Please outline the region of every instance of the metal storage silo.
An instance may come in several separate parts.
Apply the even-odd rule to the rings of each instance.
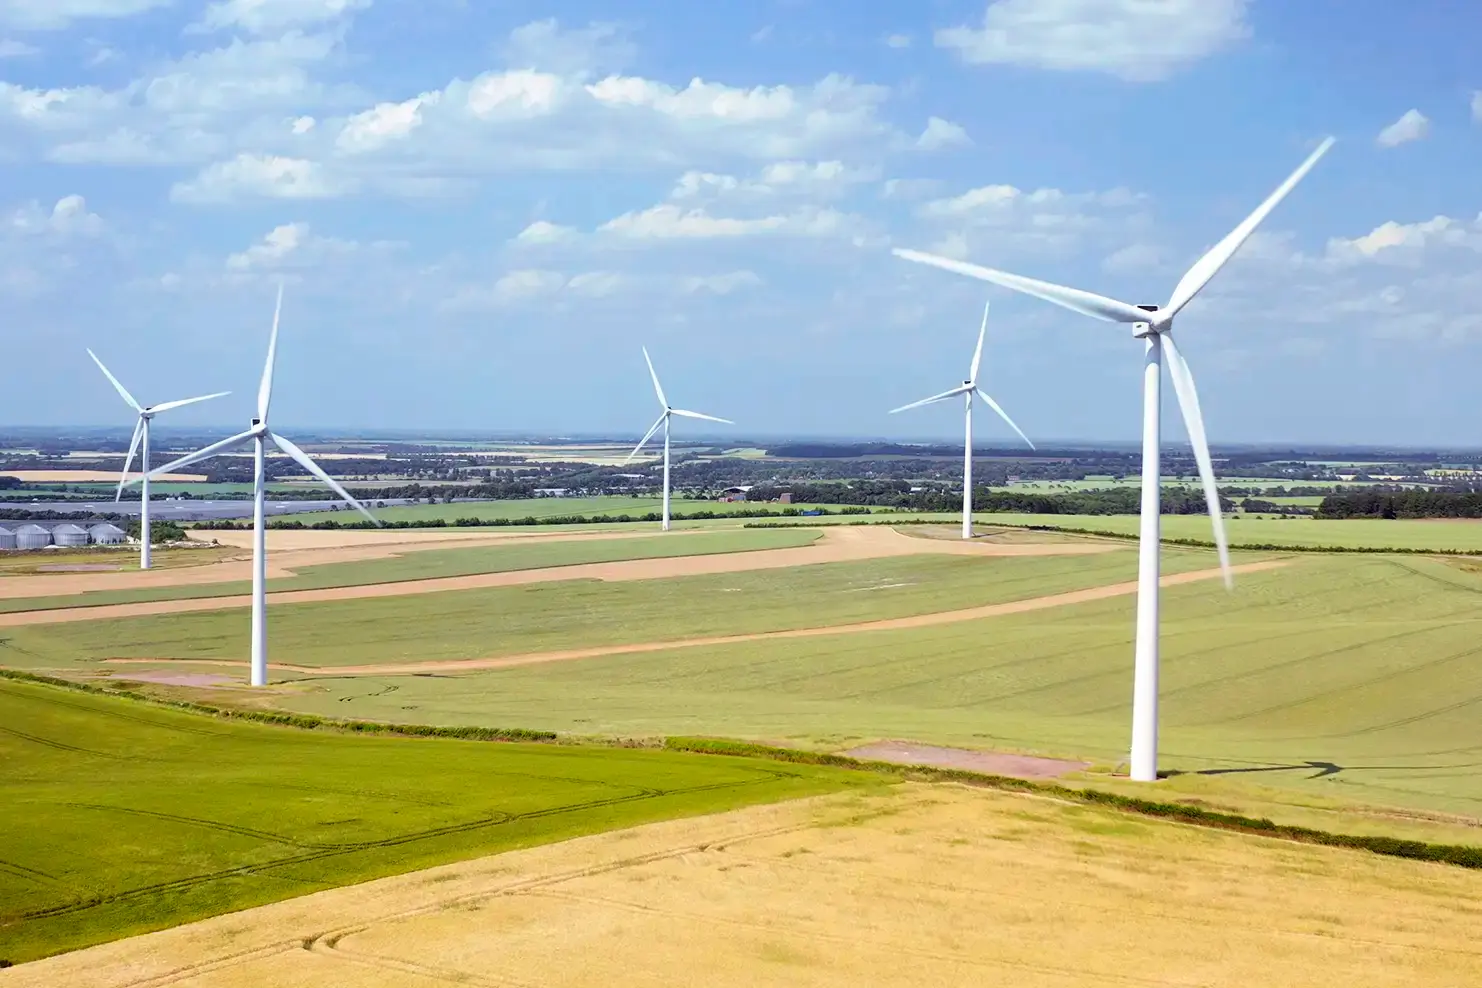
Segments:
[[[15,532],[8,528],[0,527],[0,550],[11,550],[16,549],[18,544]]]
[[[89,538],[94,544],[107,545],[113,545],[120,544],[126,541],[126,533],[117,526],[106,522],[92,525],[88,531]]]
[[[51,535],[53,543],[60,547],[71,547],[84,546],[88,544],[88,533],[86,529],[74,524],[64,523],[53,528]]]
[[[38,549],[47,547],[51,544],[52,538],[49,530],[38,525],[28,524],[16,529],[17,549]]]

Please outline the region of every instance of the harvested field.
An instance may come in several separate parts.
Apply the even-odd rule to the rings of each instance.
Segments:
[[[1004,753],[976,751],[898,741],[883,741],[848,750],[844,754],[857,759],[891,762],[895,764],[960,769],[989,774],[1028,779],[1052,779],[1089,768],[1092,763]]]
[[[1046,544],[968,544],[911,539],[887,528],[829,528],[817,543],[802,547],[717,554],[651,558],[529,569],[464,576],[269,593],[278,602],[318,602],[501,587],[569,580],[627,581],[751,571],[929,553],[1007,557],[1085,555],[1117,551],[1119,546],[1093,542],[1070,542]],[[251,596],[244,595],[0,613],[0,627],[247,607]],[[96,574],[8,580],[0,587],[0,596],[21,598],[37,595],[37,585],[49,596],[113,586],[135,574]],[[220,582],[211,575],[227,571],[232,564],[224,563],[204,569],[163,571],[154,586],[178,585],[184,577],[208,576],[207,582]],[[357,550],[324,550],[337,553],[362,552],[395,555],[402,546],[370,545]],[[323,552],[312,560],[315,565],[325,562]],[[270,575],[285,572],[270,567]],[[347,561],[341,554],[331,561]]]
[[[1482,915],[1482,886],[1472,872],[1123,817],[1106,810],[960,787],[903,784],[884,791],[823,797],[587,837],[315,894],[1,971],[0,988],[167,988],[370,986],[583,986],[704,984],[713,988],[1004,985],[1028,988],[1108,985],[1385,987],[1482,984],[1482,954],[1464,917]]]

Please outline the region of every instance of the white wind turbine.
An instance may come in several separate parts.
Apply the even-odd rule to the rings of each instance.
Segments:
[[[176,408],[224,396],[231,392],[223,392],[148,406],[141,406],[90,348],[87,352],[126,403],[138,414],[128,454],[123,468],[115,498],[116,503],[120,500],[135,454],[139,449],[142,439],[141,476],[142,483],[141,496],[140,531],[141,540],[140,569],[151,568],[151,539],[149,470],[151,422],[156,414]]]
[[[972,509],[973,399],[975,395],[991,408],[1033,449],[1034,445],[997,402],[989,395],[978,387],[978,374],[983,351],[990,304],[985,304],[980,332],[968,377],[960,387],[891,410],[891,414],[950,399],[959,395],[965,396],[965,433],[963,511],[963,539],[971,539],[973,535]]]
[[[898,256],[997,284],[1102,320],[1132,324],[1134,337],[1145,341],[1141,508],[1131,761],[1131,778],[1149,782],[1157,780],[1159,636],[1160,494],[1160,394],[1162,358],[1166,350],[1169,371],[1201,477],[1226,586],[1233,587],[1220,502],[1193,377],[1171,334],[1175,317],[1217,273],[1262,222],[1331,147],[1335,139],[1327,137],[1289,177],[1236,228],[1195,263],[1179,281],[1166,305],[1132,305],[1096,294],[912,250],[894,249]]]
[[[268,420],[283,290],[279,287],[268,352],[258,395],[257,413],[248,430],[189,454],[146,474],[152,476],[173,471],[251,442],[254,449],[254,493],[253,590],[251,614],[251,686],[262,686],[267,684],[266,622],[265,469],[266,442],[270,441],[311,474],[323,482],[374,523],[380,523],[367,509],[295,444],[270,430]]]
[[[628,456],[624,463],[630,462],[662,426],[664,436],[663,459],[663,478],[662,519],[661,530],[666,531],[670,530],[670,422],[672,415],[727,424],[735,424],[730,420],[687,410],[670,407],[668,403],[645,346],[643,352],[658,400],[663,410],[659,417]]]

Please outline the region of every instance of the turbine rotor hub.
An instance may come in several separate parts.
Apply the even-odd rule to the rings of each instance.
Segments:
[[[1140,304],[1135,307],[1141,310],[1150,313],[1151,317],[1148,321],[1132,323],[1134,338],[1144,338],[1161,333],[1170,328],[1171,320],[1158,318],[1162,307],[1155,305]]]

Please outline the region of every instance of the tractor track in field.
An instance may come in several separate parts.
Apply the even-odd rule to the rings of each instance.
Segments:
[[[1039,543],[968,542],[915,538],[886,527],[827,528],[817,542],[804,546],[572,564],[488,573],[303,590],[268,591],[269,604],[327,602],[518,586],[541,583],[582,580],[621,582],[742,572],[915,555],[964,555],[990,558],[1059,555],[1089,555],[1124,550],[1120,544],[1087,541]],[[244,608],[252,604],[249,594],[7,612],[0,615],[0,628]],[[391,554],[405,546],[390,545]]]
[[[315,667],[271,662],[270,669],[312,677],[384,676],[484,670],[685,648],[717,646],[760,641],[816,637],[923,628],[1091,602],[1137,593],[1137,581],[1127,582],[969,608],[863,622],[721,636],[599,646],[483,658],[436,660],[417,662]],[[110,665],[158,665],[164,663],[233,667],[241,666],[239,661],[222,659],[110,658],[101,660]],[[1165,575],[1159,585],[1167,588],[1221,577],[1220,568]],[[1286,560],[1274,559],[1232,567],[1235,574],[1260,572],[1288,565]]]

